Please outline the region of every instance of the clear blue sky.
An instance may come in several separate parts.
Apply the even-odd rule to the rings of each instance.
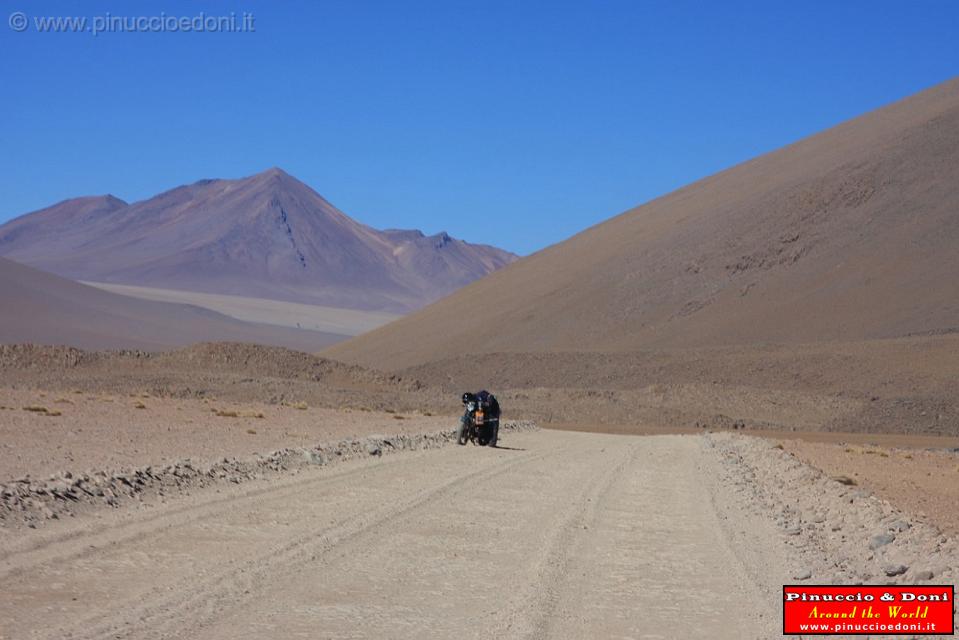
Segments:
[[[308,183],[348,214],[375,227],[416,227],[529,253],[684,184],[959,74],[959,2],[759,2],[755,3],[454,1],[420,2],[55,2],[3,0],[0,40],[0,221],[72,196],[111,193],[130,201],[206,177],[240,177],[277,165]],[[201,10],[211,15],[254,13],[254,33],[37,33],[32,22],[36,16],[196,16]],[[30,22],[23,33],[10,29],[10,14],[21,10]]]

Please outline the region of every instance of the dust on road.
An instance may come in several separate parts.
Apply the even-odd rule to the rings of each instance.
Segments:
[[[580,433],[540,432],[509,435],[502,449],[451,447],[316,469],[276,481],[203,493],[151,509],[108,513],[96,521],[83,520],[0,543],[0,634],[6,638],[310,638],[673,638],[678,637],[765,638],[777,635],[780,595],[767,586],[783,582],[788,555],[770,521],[736,512],[727,485],[715,481],[716,463],[700,437],[672,435],[642,438]]]

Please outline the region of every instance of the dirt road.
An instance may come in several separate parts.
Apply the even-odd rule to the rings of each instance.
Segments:
[[[110,511],[98,519],[81,518],[0,541],[0,635],[4,638],[469,638],[767,638],[779,635],[778,590],[788,558],[780,535],[762,518],[737,511],[733,494],[714,478],[717,464],[699,436],[630,437],[584,433],[536,432],[509,435],[498,450],[468,446],[403,454],[310,470],[275,481],[200,493],[150,509]]]

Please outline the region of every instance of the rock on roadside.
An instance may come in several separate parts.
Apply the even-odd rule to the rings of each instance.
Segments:
[[[722,482],[730,485],[745,509],[761,514],[777,523],[784,546],[788,545],[800,558],[802,570],[782,579],[808,579],[816,582],[846,584],[879,583],[921,583],[934,579],[942,583],[954,583],[959,569],[959,544],[920,517],[902,512],[884,500],[862,489],[831,477],[761,438],[729,433],[704,434],[704,447],[718,457],[725,470]]]
[[[75,514],[83,510],[105,506],[114,507],[141,502],[144,498],[155,497],[163,498],[219,483],[240,483],[274,474],[294,471],[307,466],[324,465],[343,460],[442,447],[454,443],[455,430],[436,432],[371,437],[319,444],[311,448],[285,448],[265,455],[242,459],[228,457],[212,462],[196,463],[189,459],[182,459],[167,465],[115,470],[94,470],[84,473],[62,471],[45,479],[26,476],[0,484],[0,526],[25,524],[32,528],[43,522]],[[506,421],[500,426],[503,432],[536,430],[537,426],[531,421]]]

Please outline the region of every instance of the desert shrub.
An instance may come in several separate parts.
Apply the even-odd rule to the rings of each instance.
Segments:
[[[53,417],[60,416],[63,414],[58,410],[51,410],[46,407],[37,405],[29,405],[22,408],[24,410],[40,415]]]

